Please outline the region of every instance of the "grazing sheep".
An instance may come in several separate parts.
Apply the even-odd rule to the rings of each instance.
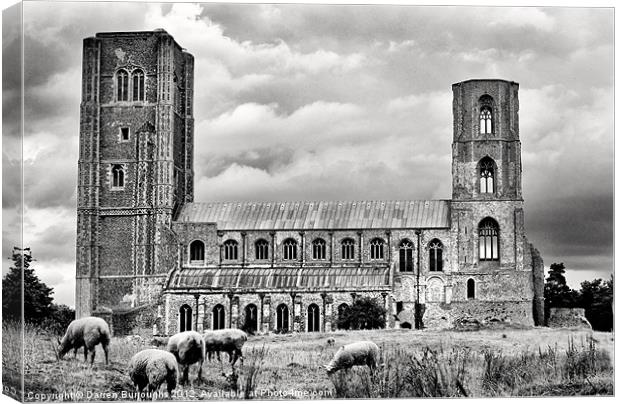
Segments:
[[[218,360],[220,359],[219,352],[227,352],[229,356],[229,362],[234,366],[238,358],[242,357],[242,348],[247,340],[247,335],[244,331],[237,329],[220,329],[222,330],[208,331],[203,334],[206,350],[210,360],[214,351],[217,353]]]
[[[202,380],[202,367],[205,357],[205,344],[200,334],[195,331],[185,331],[174,335],[169,338],[167,349],[170,352],[174,355],[182,371],[181,384],[188,382],[189,367],[193,364],[199,362],[198,380]]]
[[[177,361],[174,355],[167,351],[156,349],[145,349],[135,354],[131,359],[129,363],[129,375],[140,397],[145,387],[148,393],[153,394],[157,392],[162,384],[166,382],[169,397],[172,397],[172,391],[176,388],[177,378]],[[152,399],[157,399],[154,394]]]
[[[87,360],[87,355],[90,351],[91,359],[91,366],[94,362],[96,345],[100,343],[104,351],[106,366],[108,363],[108,348],[110,341],[110,334],[109,327],[104,319],[96,317],[85,317],[72,321],[69,325],[65,334],[61,340],[58,340],[58,358],[62,359],[66,353],[73,349],[75,355],[80,347],[84,347],[84,355],[85,363]]]
[[[374,342],[368,341],[359,341],[340,347],[329,364],[325,366],[328,375],[332,374],[338,370],[350,368],[357,365],[367,365],[373,372],[376,367],[379,360],[379,348]]]
[[[153,337],[151,341],[151,345],[157,347],[166,347],[168,343],[169,339],[168,337],[154,336]]]
[[[327,341],[327,345],[329,346],[333,346],[335,343],[335,339],[333,338],[328,338]]]

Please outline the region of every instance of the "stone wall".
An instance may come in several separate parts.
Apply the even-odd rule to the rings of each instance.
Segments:
[[[551,307],[547,325],[553,328],[574,327],[591,329],[592,328],[585,316],[585,309],[581,308],[557,308]]]

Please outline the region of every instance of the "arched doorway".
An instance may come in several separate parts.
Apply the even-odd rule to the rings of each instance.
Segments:
[[[185,304],[180,307],[179,312],[179,332],[188,331],[192,329],[191,325],[192,321],[192,310],[190,306]]]
[[[307,312],[307,325],[308,323],[307,330],[309,332],[320,332],[320,310],[318,305],[314,304],[309,304]]]
[[[475,299],[475,281],[472,279],[468,279],[467,284],[467,298],[470,299]]]
[[[244,321],[243,330],[251,334],[255,333],[258,327],[258,323],[257,318],[258,320],[257,306],[254,304],[249,304],[245,306],[245,317]]]
[[[276,309],[276,332],[289,332],[289,310],[287,304],[280,304]]]
[[[217,330],[226,328],[225,323],[225,310],[223,305],[219,304],[213,308],[212,312],[212,316],[213,320],[212,327],[213,330]]]
[[[339,305],[337,310],[338,312],[337,328],[340,329],[349,329],[350,327],[348,316],[349,310],[349,306],[345,303],[343,303]]]

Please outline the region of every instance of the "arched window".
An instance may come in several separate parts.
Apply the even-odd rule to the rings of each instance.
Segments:
[[[376,238],[370,241],[370,259],[383,259],[384,257],[384,242],[381,238]]]
[[[120,187],[118,188],[124,187],[124,170],[123,166],[119,164],[116,164],[112,166],[112,186],[115,187]]]
[[[258,327],[258,314],[257,305],[253,304],[246,305],[244,310],[245,314],[244,324],[243,326],[243,330],[252,334],[254,334]]]
[[[349,238],[346,238],[342,240],[341,245],[341,258],[344,260],[353,260],[355,257],[355,243],[353,239]]]
[[[479,259],[482,261],[492,261],[499,260],[499,227],[496,221],[491,218],[486,218],[479,223]]]
[[[405,239],[406,240],[402,240],[399,246],[399,256],[400,272],[413,272],[413,244],[409,240]]]
[[[133,98],[132,96],[133,101],[144,101],[144,80],[145,76],[142,70],[138,69],[133,71],[132,74],[133,94]]]
[[[325,260],[326,258],[326,244],[325,240],[318,238],[319,239],[315,239],[312,243],[312,249],[313,259],[318,260]]]
[[[117,101],[128,101],[129,97],[128,95],[129,85],[129,77],[127,71],[123,70],[119,70],[116,75],[117,95]]]
[[[287,304],[280,304],[276,309],[276,332],[289,332],[289,310]]]
[[[470,299],[475,299],[475,283],[473,279],[468,279],[467,284],[467,298]]]
[[[442,271],[443,269],[442,253],[443,247],[441,242],[437,239],[433,239],[429,244],[429,271]]]
[[[192,329],[192,310],[190,306],[185,304],[180,307],[179,312],[179,332],[188,331]]]
[[[195,240],[190,243],[190,264],[200,264],[204,262],[205,252],[205,247],[204,243],[200,240]]]
[[[265,260],[269,258],[269,244],[266,240],[262,239],[260,239],[255,242],[255,256],[257,260]]]
[[[212,330],[217,330],[226,328],[225,323],[225,310],[223,305],[219,304],[218,304],[213,308],[212,312],[213,324]]]
[[[340,329],[349,329],[350,327],[350,323],[348,318],[349,312],[349,306],[345,303],[343,303],[338,306],[337,312],[338,310],[337,328]]]
[[[227,260],[237,260],[238,258],[238,242],[234,240],[228,239],[230,240],[226,240],[223,244],[224,250],[224,259]]]
[[[490,157],[486,157],[481,160],[479,164],[480,182],[480,193],[494,193],[494,183],[495,163]]]
[[[480,114],[479,118],[480,120],[480,134],[493,134],[492,115],[492,111],[491,107],[487,106],[483,106],[480,110]]]
[[[318,305],[314,304],[309,304],[307,312],[307,325],[308,323],[307,330],[309,332],[320,332],[320,310]]]
[[[286,260],[293,260],[297,259],[297,243],[294,239],[288,238],[290,239],[286,239],[283,243],[283,259]]]

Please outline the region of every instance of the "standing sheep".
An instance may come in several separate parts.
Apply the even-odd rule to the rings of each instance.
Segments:
[[[91,366],[94,362],[96,345],[100,343],[104,351],[106,366],[108,363],[108,348],[110,341],[110,333],[108,324],[102,318],[94,317],[85,317],[72,321],[69,325],[65,334],[61,340],[58,340],[58,356],[61,360],[66,353],[73,349],[75,354],[80,347],[84,347],[84,358],[86,363],[88,351],[91,355]]]
[[[129,375],[140,397],[145,387],[148,393],[153,394],[157,392],[164,381],[166,381],[168,394],[171,399],[172,391],[176,388],[177,378],[177,361],[174,355],[166,351],[155,349],[145,349],[135,354],[131,359],[129,363]],[[153,399],[157,398],[154,394]]]
[[[189,365],[199,362],[198,380],[202,380],[202,367],[205,357],[205,344],[200,334],[195,331],[186,331],[174,335],[168,340],[167,350],[174,355],[182,371],[181,384],[188,382]]]
[[[247,340],[247,335],[244,331],[237,329],[220,329],[222,330],[208,331],[203,334],[206,350],[210,359],[213,352],[216,352],[219,360],[219,352],[227,352],[229,356],[229,362],[234,366],[238,358],[242,357],[242,348]]]
[[[340,347],[329,364],[325,366],[328,376],[339,370],[344,369],[348,369],[356,365],[360,366],[367,365],[373,372],[376,367],[379,360],[379,348],[374,342],[368,341],[359,341]]]

